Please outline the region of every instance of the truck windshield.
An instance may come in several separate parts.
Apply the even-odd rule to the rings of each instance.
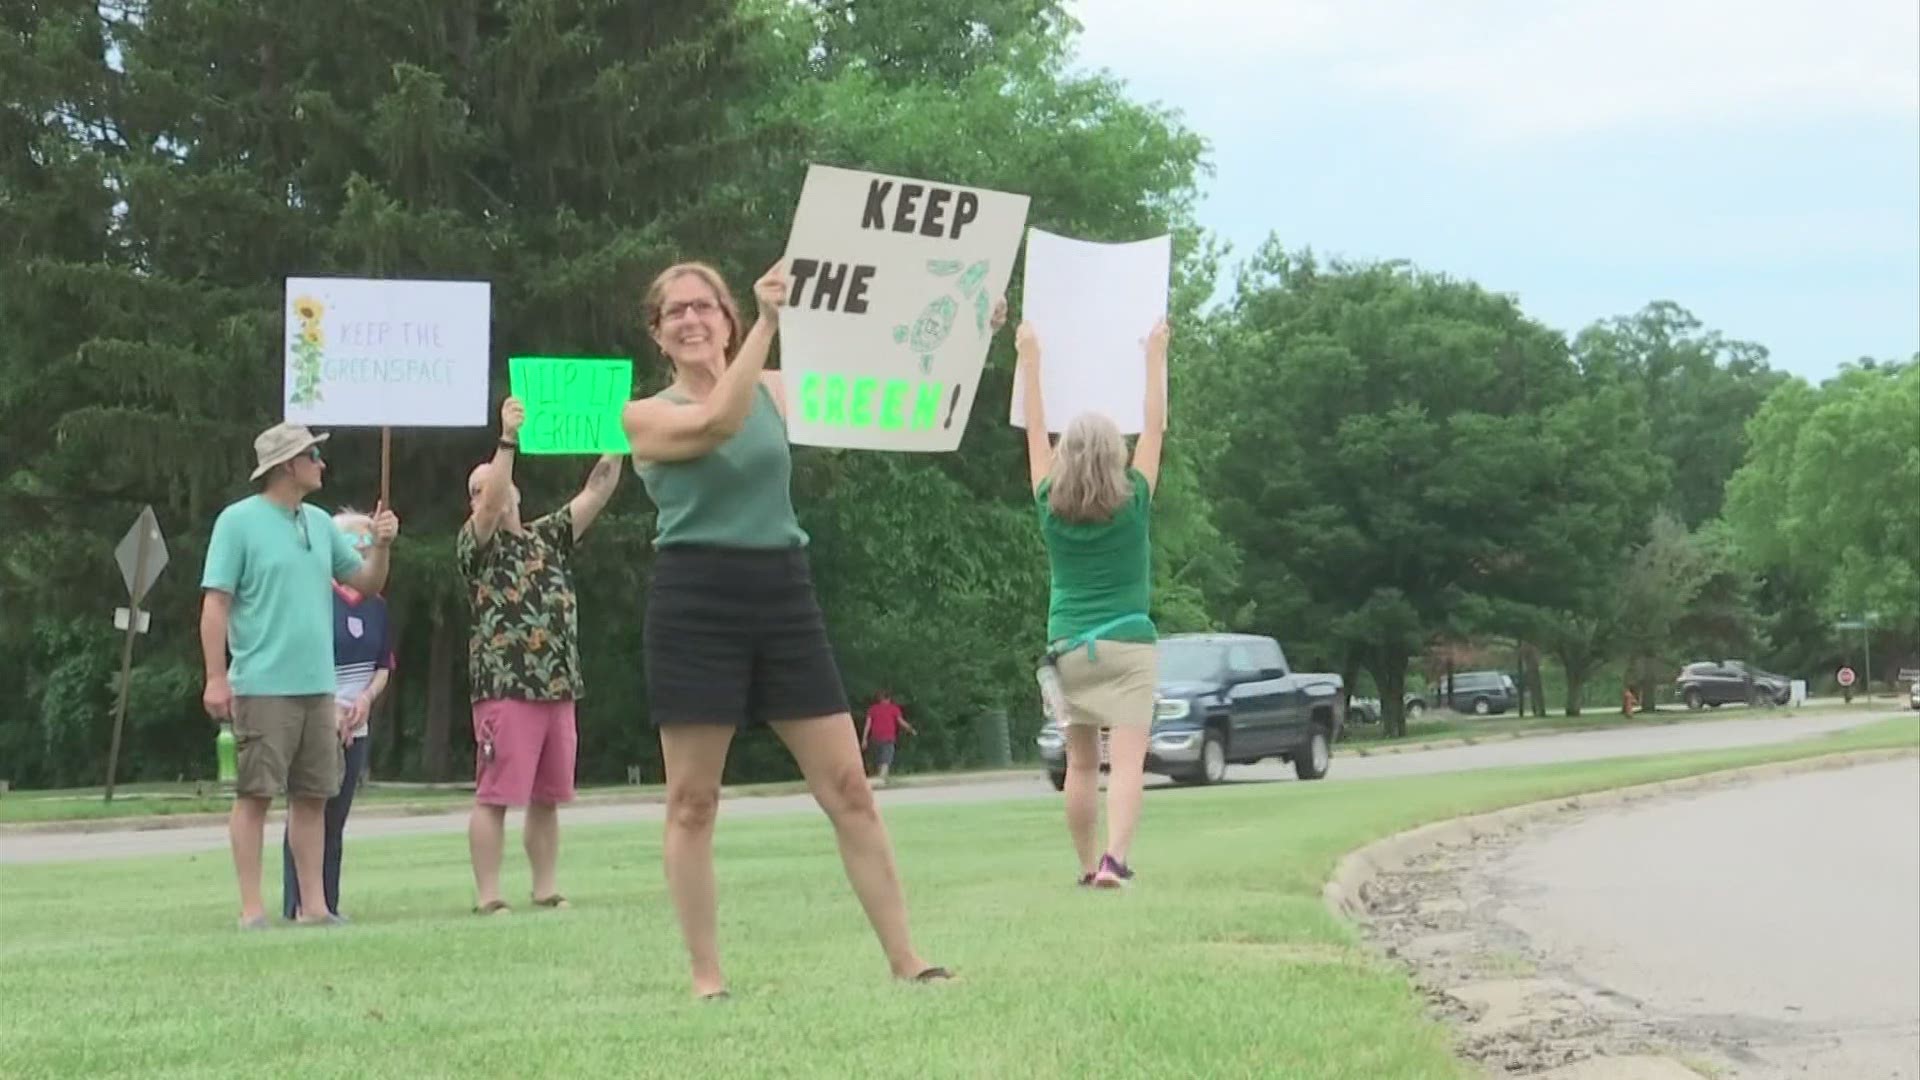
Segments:
[[[1223,665],[1223,650],[1211,642],[1162,640],[1157,647],[1158,680],[1163,683],[1190,682],[1217,682]]]

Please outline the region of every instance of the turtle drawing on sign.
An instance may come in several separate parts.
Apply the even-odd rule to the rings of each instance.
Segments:
[[[929,260],[927,270],[935,278],[955,278],[946,291],[929,301],[912,323],[894,327],[893,340],[906,346],[919,357],[922,374],[930,373],[934,356],[948,339],[964,305],[972,309],[978,333],[984,337],[987,331],[991,304],[984,286],[990,263],[984,260],[965,266],[959,260]]]
[[[292,342],[294,389],[289,401],[295,405],[313,405],[323,398],[320,387],[321,365],[324,358],[324,334],[320,322],[325,306],[318,300],[309,296],[301,296],[293,305],[294,313],[302,325],[294,334]]]

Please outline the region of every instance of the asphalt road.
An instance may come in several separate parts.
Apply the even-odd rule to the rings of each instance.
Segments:
[[[1576,824],[1530,837],[1485,870],[1502,902],[1496,918],[1524,935],[1532,949],[1605,991],[1631,998],[1648,1012],[1700,1033],[1732,1060],[1737,1077],[1920,1078],[1920,758],[1805,774],[1585,816]]]
[[[1354,782],[1394,777],[1783,743],[1865,724],[1899,713],[1890,710],[1871,714],[1770,712],[1754,717],[1528,738],[1463,747],[1367,757],[1338,755],[1326,782]],[[160,828],[149,827],[84,833],[21,833],[0,836],[0,865],[176,854],[224,849],[228,843],[225,825]],[[1037,768],[1032,779],[921,785],[881,791],[882,807],[1057,797]],[[464,832],[468,814],[462,812],[402,817],[356,816],[349,825],[353,839]],[[578,805],[562,815],[568,826],[661,821],[663,808],[657,803]],[[728,817],[756,816],[814,810],[810,796],[731,798],[722,811]],[[1292,781],[1292,766],[1266,762],[1230,768],[1229,783]]]

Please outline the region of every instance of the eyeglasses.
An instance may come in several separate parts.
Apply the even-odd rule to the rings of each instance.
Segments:
[[[703,298],[664,305],[661,309],[660,315],[662,323],[674,321],[689,313],[702,318],[713,314],[719,310],[719,305],[711,299]]]

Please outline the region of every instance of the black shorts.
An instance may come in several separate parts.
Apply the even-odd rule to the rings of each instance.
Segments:
[[[657,552],[644,615],[643,648],[649,710],[653,724],[710,723],[736,726],[847,713],[848,704],[813,586],[807,554],[803,548],[768,551],[706,547],[669,547]]]

